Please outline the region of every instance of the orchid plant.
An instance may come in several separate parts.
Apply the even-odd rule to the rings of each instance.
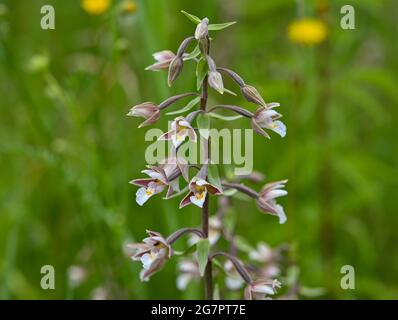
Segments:
[[[127,116],[140,117],[145,119],[139,127],[151,125],[157,122],[167,108],[179,101],[188,97],[193,99],[183,108],[170,114],[181,114],[172,121],[170,130],[160,136],[159,140],[171,140],[173,156],[167,158],[156,166],[149,166],[141,172],[149,177],[130,181],[139,188],[136,194],[136,203],[141,206],[153,196],[167,190],[165,199],[178,195],[185,189],[188,193],[181,199],[180,208],[190,205],[194,205],[200,208],[202,213],[202,223],[200,227],[183,228],[166,237],[156,231],[147,231],[148,236],[143,242],[129,245],[132,259],[141,261],[143,268],[140,275],[141,281],[146,281],[155,273],[160,270],[169,259],[182,253],[173,250],[173,244],[184,235],[190,234],[188,242],[189,248],[178,264],[180,274],[177,280],[177,288],[184,290],[190,280],[203,279],[206,299],[213,299],[215,295],[219,295],[213,284],[214,277],[221,274],[225,276],[226,287],[232,290],[243,290],[245,299],[262,299],[275,295],[281,284],[276,278],[280,273],[278,262],[280,250],[273,251],[267,244],[260,243],[256,249],[243,245],[227,218],[232,199],[235,195],[242,193],[254,200],[261,211],[278,217],[281,224],[287,220],[283,208],[276,199],[287,194],[284,189],[287,179],[268,183],[258,192],[244,184],[244,180],[258,183],[263,180],[263,175],[256,172],[243,176],[219,177],[217,165],[213,163],[209,152],[210,136],[204,132],[210,129],[210,118],[224,119],[217,110],[230,111],[248,119],[254,131],[265,137],[270,138],[269,133],[263,129],[272,131],[284,138],[287,128],[280,119],[282,115],[274,109],[279,107],[279,103],[266,103],[255,87],[249,85],[234,71],[217,65],[211,56],[211,38],[209,32],[225,29],[235,23],[210,24],[208,17],[203,19],[183,11],[181,12],[197,25],[194,35],[183,40],[176,53],[166,50],[154,54],[155,63],[145,69],[155,71],[168,70],[167,82],[170,87],[179,78],[186,62],[196,63],[197,92],[183,93],[169,98],[159,104],[147,102],[132,107]],[[224,87],[223,75],[229,77],[237,84],[244,99],[258,107],[254,112],[236,105],[208,105],[209,86],[220,94],[232,92]],[[198,143],[206,156],[202,164],[191,164],[178,153],[179,148],[188,141]],[[220,237],[225,238],[231,247],[228,252],[214,250]],[[213,216],[209,216],[209,204],[212,197],[218,197],[219,210]],[[246,263],[237,257],[242,250],[246,252],[251,263]],[[180,176],[186,183],[187,187],[180,191],[179,184]],[[192,43],[197,44],[192,51],[187,52]],[[224,264],[219,263],[220,258],[227,259]]]

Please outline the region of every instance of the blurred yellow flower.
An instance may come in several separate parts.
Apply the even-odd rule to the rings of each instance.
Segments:
[[[308,18],[298,20],[294,21],[289,25],[288,30],[288,36],[291,41],[299,44],[310,45],[315,45],[320,43],[326,39],[328,32],[326,24],[322,21],[318,19]]]
[[[137,5],[135,1],[129,0],[125,0],[122,5],[122,9],[124,12],[131,13],[135,12],[137,9]]]
[[[81,0],[81,5],[84,10],[88,13],[94,15],[99,15],[107,11],[111,4],[111,0]]]

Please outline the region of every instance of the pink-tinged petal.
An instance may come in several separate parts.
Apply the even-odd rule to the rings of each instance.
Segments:
[[[172,51],[168,50],[161,50],[163,51],[156,52],[152,55],[155,60],[160,62],[161,61],[174,59],[175,55]]]
[[[156,122],[160,117],[160,112],[158,109],[154,114],[138,126],[138,128],[144,127],[152,124]]]
[[[167,180],[164,174],[165,173],[158,172],[151,169],[147,170],[142,170],[141,172],[149,176],[154,183],[157,180],[159,180],[165,183],[167,183]]]
[[[257,114],[255,118],[257,123],[262,127],[272,122],[272,118],[276,116],[279,116],[279,113],[274,110],[270,109],[264,109],[259,113]]]
[[[281,180],[273,182],[267,183],[262,189],[260,193],[261,197],[262,196],[268,192],[273,189],[280,189],[285,187],[285,185],[288,181],[286,178],[285,180]]]
[[[192,128],[193,129],[188,129],[188,134],[189,140],[194,141],[192,142],[197,142],[197,135],[194,129]]]
[[[193,194],[193,192],[189,192],[182,200],[180,203],[179,208],[182,208],[190,204],[191,204],[191,202],[190,198]]]
[[[206,185],[207,190],[212,194],[215,195],[219,195],[223,193],[221,189],[218,187],[212,184],[208,183]]]
[[[152,262],[152,263],[148,270],[144,269],[143,269],[140,274],[140,277],[141,281],[148,281],[151,275],[160,270],[163,266],[165,262],[165,259],[159,258]]]
[[[251,123],[252,129],[257,133],[269,139],[270,139],[270,138],[269,134],[264,131],[257,123],[254,119],[255,118],[252,118]]]
[[[270,204],[268,202],[264,201],[260,198],[258,199],[257,200],[257,204],[261,211],[265,212],[266,213],[270,213],[275,214],[277,213],[275,208]]]
[[[180,170],[183,177],[186,181],[189,181],[189,167],[185,159],[181,158],[177,158],[177,163],[178,167]]]
[[[267,108],[270,109],[278,107],[280,107],[280,103],[274,102],[269,103],[267,104]]]
[[[142,187],[147,187],[151,181],[152,183],[153,181],[153,179],[149,178],[144,178],[146,179],[135,179],[129,182],[131,184]]]
[[[273,189],[275,190],[270,190],[269,192],[265,194],[263,200],[266,201],[267,201],[271,199],[275,199],[275,198],[287,195],[289,193],[285,190],[277,189]]]
[[[173,131],[169,131],[165,133],[160,136],[159,136],[158,140],[169,140],[171,139],[174,132]]]
[[[150,117],[159,110],[157,105],[152,102],[145,102],[143,103],[132,107],[127,115],[130,116],[148,118]]]
[[[146,233],[151,237],[162,237],[162,234],[158,232],[149,230],[146,230]]]
[[[170,64],[171,60],[164,60],[166,61],[157,62],[153,64],[146,67],[145,70],[158,71],[164,70],[168,69]]]

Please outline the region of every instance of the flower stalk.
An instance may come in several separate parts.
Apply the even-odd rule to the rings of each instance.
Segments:
[[[139,187],[136,193],[136,203],[141,206],[157,195],[167,190],[165,200],[175,197],[187,192],[180,202],[180,209],[192,204],[201,209],[201,224],[198,228],[184,227],[165,238],[159,232],[147,231],[148,235],[141,243],[132,244],[128,247],[134,251],[131,255],[133,260],[141,261],[143,268],[140,275],[141,281],[147,281],[154,274],[163,268],[164,264],[177,255],[192,255],[179,264],[181,273],[177,279],[177,287],[183,290],[191,279],[202,279],[206,299],[213,300],[213,280],[220,275],[214,267],[221,267],[215,257],[224,257],[228,259],[223,268],[227,287],[233,290],[240,289],[246,284],[245,295],[246,299],[261,299],[274,294],[280,285],[278,281],[271,279],[277,273],[263,272],[263,268],[246,268],[238,257],[242,248],[235,234],[235,229],[226,221],[230,213],[232,196],[237,191],[247,195],[254,200],[260,210],[265,213],[278,216],[280,223],[285,223],[286,217],[283,208],[275,199],[288,194],[284,189],[287,180],[283,180],[267,183],[259,192],[241,183],[242,179],[256,183],[263,181],[263,175],[255,172],[242,176],[220,177],[218,165],[212,163],[211,152],[210,121],[211,116],[228,121],[231,120],[215,113],[219,110],[233,112],[244,118],[248,119],[254,131],[266,137],[271,138],[263,129],[274,131],[282,137],[286,134],[286,127],[279,119],[283,116],[274,110],[280,103],[266,103],[256,88],[245,83],[241,76],[229,69],[218,67],[210,53],[210,31],[221,30],[235,23],[211,24],[208,18],[201,19],[184,11],[183,14],[196,24],[195,34],[184,39],[175,54],[169,50],[162,50],[153,55],[156,62],[146,69],[154,71],[168,70],[167,82],[170,87],[180,75],[187,60],[196,63],[197,90],[201,93],[189,92],[173,96],[160,103],[146,102],[136,105],[130,109],[128,115],[145,119],[140,127],[151,125],[158,121],[160,117],[175,114],[179,114],[171,123],[169,131],[159,136],[158,140],[171,141],[174,154],[141,172],[149,177],[134,179],[130,182]],[[209,87],[220,94],[231,91],[224,88],[223,75],[229,76],[238,85],[245,100],[256,105],[257,109],[253,112],[243,107],[231,104],[208,106]],[[180,149],[187,140],[198,144],[203,157],[200,163],[188,163],[184,156],[179,156]],[[175,252],[172,245],[186,234],[190,235],[188,241],[189,249],[182,253]],[[187,97],[195,97],[185,106],[178,110],[164,114],[163,110]],[[230,253],[213,249],[222,236],[229,244]],[[219,195],[219,211],[211,216],[209,211],[211,198]],[[265,250],[259,253],[253,252],[249,255],[263,262],[268,262]],[[196,46],[191,53],[187,52],[191,42],[196,42]],[[186,185],[180,190],[179,182],[182,179]],[[190,168],[196,169],[195,175],[190,177]],[[196,251],[193,255],[191,248]]]

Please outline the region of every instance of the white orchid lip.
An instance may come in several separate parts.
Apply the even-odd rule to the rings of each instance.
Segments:
[[[179,191],[179,187],[178,178],[180,174],[183,174],[184,169],[182,168],[183,166],[176,163],[172,164],[167,163],[161,165],[158,167],[152,166],[148,166],[148,169],[141,171],[150,177],[149,178],[135,179],[129,182],[140,187],[136,193],[136,202],[141,206],[147,201],[154,195],[162,192],[168,187],[166,198],[170,197],[173,192]]]
[[[194,204],[199,207],[202,208],[206,199],[208,192],[214,195],[218,195],[223,192],[217,187],[211,184],[205,180],[201,178],[195,176],[189,184],[189,188],[190,192],[183,198],[180,204],[180,208],[184,207],[190,204]]]

